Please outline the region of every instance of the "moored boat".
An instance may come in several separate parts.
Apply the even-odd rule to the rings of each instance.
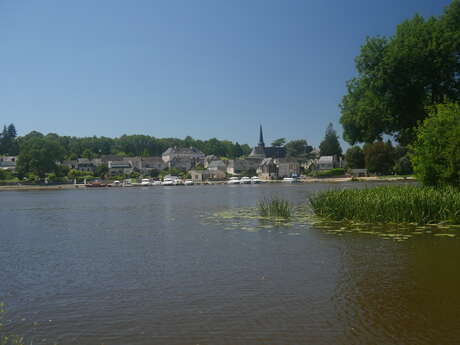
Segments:
[[[251,178],[245,176],[240,179],[240,184],[251,184]]]
[[[230,179],[225,183],[230,184],[240,184],[240,181],[238,177],[230,177]]]

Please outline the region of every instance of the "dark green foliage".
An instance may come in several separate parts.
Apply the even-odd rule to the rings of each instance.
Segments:
[[[100,177],[102,178],[108,175],[109,171],[108,165],[107,164],[103,164],[101,165],[96,167],[95,171],[95,175]]]
[[[20,142],[20,153],[18,157],[16,170],[20,176],[24,176],[28,173],[32,173],[40,177],[45,177],[46,173],[57,173],[58,166],[56,162],[61,161],[64,157],[64,151],[62,147],[53,135],[48,135],[46,136],[34,134],[23,138]]]
[[[445,222],[452,224],[460,224],[460,190],[453,188],[439,188],[415,186],[385,186],[365,189],[334,190],[320,193],[310,198],[310,204],[316,215],[338,221],[344,220],[368,223],[407,223],[430,224]]]
[[[460,99],[460,65],[458,61],[460,50],[460,0],[453,0],[442,16],[425,19],[418,15],[398,25],[394,36],[368,38],[362,47],[360,54],[356,59],[357,77],[347,82],[348,91],[341,102],[341,122],[344,128],[344,138],[351,144],[358,142],[371,142],[382,139],[383,134],[395,135],[401,144],[409,144],[415,137],[415,126],[427,116],[426,107],[448,100],[456,101]]]
[[[285,146],[288,158],[289,157],[308,158],[310,154],[313,149],[312,146],[308,145],[307,141],[303,139],[299,139],[297,140],[293,140],[287,143]]]
[[[281,138],[277,139],[272,142],[272,146],[277,147],[281,147],[285,145],[286,143],[286,139],[284,138]]]
[[[394,149],[390,141],[385,143],[381,141],[376,142],[371,144],[365,144],[363,149],[365,158],[365,166],[369,172],[383,175],[392,173],[394,164]]]
[[[329,123],[328,128],[327,126],[325,137],[322,142],[321,142],[319,147],[321,156],[329,156],[333,155],[340,156],[342,155],[342,151],[336,132],[333,128],[333,127],[332,123]]]
[[[345,175],[345,169],[341,168],[333,168],[335,169],[325,170],[320,170],[314,171],[312,172],[312,176],[321,178],[342,176]]]
[[[457,103],[450,103],[436,106],[431,108],[430,115],[419,128],[417,134],[417,139],[412,147],[413,153],[411,157],[417,177],[426,185],[445,185],[460,186],[460,105]]]
[[[13,156],[18,154],[18,146],[16,138],[17,134],[16,129],[13,123],[8,126],[4,125],[3,130],[0,134],[0,155],[6,155]]]
[[[287,219],[287,218],[291,217],[292,211],[292,205],[288,201],[275,197],[270,198],[272,199],[264,199],[263,201],[259,201],[258,206],[259,213],[262,217],[277,218],[283,218]]]
[[[357,146],[353,146],[346,151],[345,155],[345,159],[347,168],[352,169],[361,169],[365,167],[365,161],[364,152],[361,147]]]

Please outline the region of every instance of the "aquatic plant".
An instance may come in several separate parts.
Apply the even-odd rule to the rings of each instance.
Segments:
[[[258,211],[261,217],[278,218],[284,218],[286,219],[291,217],[292,213],[292,205],[286,200],[281,199],[276,197],[272,197],[272,198],[259,201],[258,206]]]
[[[328,219],[338,221],[344,220],[369,223],[402,223],[435,224],[443,223],[450,224],[460,224],[460,191],[452,187],[439,188],[419,186],[384,186],[372,188],[325,191],[309,198],[311,208],[317,216]]]
[[[4,303],[0,302],[0,344],[3,345],[24,345],[24,343],[23,338],[17,335],[5,334],[3,334],[2,329],[3,329],[3,325],[2,320],[3,322],[3,316],[5,312]]]

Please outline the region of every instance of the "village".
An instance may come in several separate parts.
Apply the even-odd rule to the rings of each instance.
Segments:
[[[266,146],[264,141],[262,127],[260,127],[258,144],[252,150],[247,157],[228,159],[211,155],[206,155],[196,147],[170,147],[159,156],[136,156],[102,155],[96,158],[78,158],[74,160],[66,160],[56,163],[71,171],[78,173],[71,182],[75,184],[79,183],[89,186],[115,186],[122,185],[126,186],[143,185],[170,185],[216,183],[238,184],[259,183],[267,181],[275,181],[296,182],[308,172],[323,172],[337,169],[343,176],[343,160],[337,156],[320,156],[319,150],[313,148],[308,157],[288,157],[285,147]],[[0,161],[0,169],[14,171],[16,167],[17,156],[1,156]],[[363,169],[355,169],[349,173],[359,176],[367,176],[367,171]],[[101,169],[105,173],[101,176],[96,176]],[[53,181],[45,181],[46,185]]]

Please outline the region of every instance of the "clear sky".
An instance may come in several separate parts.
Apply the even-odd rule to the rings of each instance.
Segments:
[[[158,137],[191,137],[203,139],[215,137],[254,145],[258,139],[258,125],[262,122],[266,143],[280,137],[291,139],[303,138],[316,147],[321,140],[328,122],[332,122],[341,135],[339,103],[345,92],[345,82],[355,75],[354,60],[366,36],[393,35],[396,24],[418,12],[424,16],[439,15],[450,0],[162,0],[77,0],[0,0],[0,125],[13,122],[22,136],[32,130],[79,136],[118,136],[124,134],[146,134]]]

